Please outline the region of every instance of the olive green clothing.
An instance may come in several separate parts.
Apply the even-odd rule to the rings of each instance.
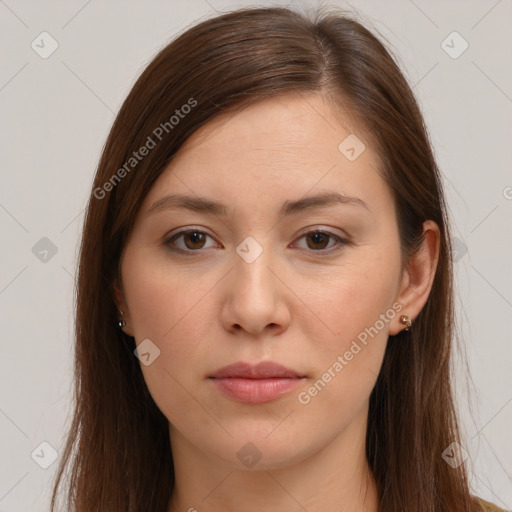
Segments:
[[[492,503],[486,501],[479,498],[477,498],[478,503],[480,504],[482,508],[482,512],[506,512],[505,510]]]

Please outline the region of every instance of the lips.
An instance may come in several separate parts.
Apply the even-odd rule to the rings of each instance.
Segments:
[[[278,378],[302,378],[303,376],[298,373],[279,364],[271,362],[264,362],[254,365],[248,363],[238,362],[222,368],[211,375],[210,378],[238,378],[255,379]]]
[[[305,376],[295,371],[273,362],[264,362],[254,365],[247,363],[240,362],[223,367],[208,377],[217,390],[229,398],[239,402],[254,404],[272,401],[290,392],[302,382]]]

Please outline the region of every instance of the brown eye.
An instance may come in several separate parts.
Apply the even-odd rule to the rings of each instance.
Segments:
[[[343,245],[348,245],[349,241],[344,239],[337,235],[328,231],[314,230],[302,235],[299,240],[306,239],[306,247],[302,246],[301,248],[312,250],[313,252],[324,253],[331,252],[331,250],[341,249]],[[334,240],[334,243],[329,243]]]
[[[322,250],[326,248],[328,244],[331,237],[321,232],[315,232],[306,236],[307,241],[308,239],[308,247],[312,249],[318,249]]]
[[[197,231],[192,231],[185,234],[183,239],[185,244],[188,249],[199,249],[203,248],[206,239],[205,234]]]
[[[203,251],[200,250],[213,246],[208,246],[206,245],[208,237],[213,240],[211,236],[204,232],[199,230],[185,230],[175,234],[163,244],[165,245],[175,252],[191,254],[195,252],[199,253]]]

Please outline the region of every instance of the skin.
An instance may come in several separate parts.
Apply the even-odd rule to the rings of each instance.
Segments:
[[[176,479],[170,511],[331,511],[377,511],[377,491],[364,453],[369,399],[381,366],[388,337],[403,330],[400,313],[415,318],[428,298],[438,261],[439,229],[431,220],[424,223],[425,241],[406,269],[402,267],[397,223],[392,193],[378,172],[379,157],[365,141],[366,150],[352,163],[337,148],[351,132],[364,141],[363,132],[336,114],[321,94],[298,95],[290,94],[265,100],[234,115],[217,118],[196,132],[157,180],[144,201],[121,261],[121,282],[116,285],[116,300],[127,324],[124,330],[139,343],[148,338],[160,349],[160,356],[149,366],[142,365],[144,377],[155,402],[168,419]],[[240,404],[220,394],[207,377],[215,370],[237,361],[275,361],[306,376],[298,388],[276,400],[262,404]],[[364,331],[398,303],[402,308],[306,405],[298,400],[298,394],[311,388]],[[147,214],[152,204],[171,192],[220,200],[231,210],[225,217],[173,208]],[[282,203],[325,192],[339,192],[362,199],[370,210],[355,204],[335,204],[284,216],[278,215]],[[250,235],[264,250],[251,264],[245,261],[234,249]],[[179,228],[198,229],[209,235],[202,238],[180,237],[173,244],[192,255],[174,253],[166,242]],[[262,458],[249,469],[236,455],[250,441]],[[311,233],[321,228],[350,241],[340,246],[334,237],[317,240]]]

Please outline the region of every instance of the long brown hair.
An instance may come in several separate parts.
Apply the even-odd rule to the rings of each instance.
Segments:
[[[422,223],[429,218],[439,225],[441,240],[438,265],[430,297],[409,331],[389,338],[381,371],[370,399],[365,455],[377,482],[381,512],[458,512],[471,509],[472,503],[464,463],[454,470],[441,458],[442,451],[459,438],[450,371],[453,331],[452,264],[449,229],[441,182],[422,116],[412,92],[393,57],[373,34],[350,15],[328,10],[305,14],[283,8],[248,8],[224,14],[191,27],[162,50],[142,73],[119,111],[103,151],[86,214],[79,260],[76,305],[75,405],[73,419],[52,496],[52,510],[56,509],[62,485],[66,484],[66,510],[113,512],[167,512],[174,478],[167,420],[150,396],[134,353],[135,343],[117,327],[117,313],[112,286],[118,274],[121,255],[144,197],[183,144],[197,129],[221,113],[234,112],[273,95],[293,92],[300,93],[319,92],[346,108],[365,127],[367,140],[377,149],[381,160],[381,172],[394,195],[404,263],[421,243]]]

